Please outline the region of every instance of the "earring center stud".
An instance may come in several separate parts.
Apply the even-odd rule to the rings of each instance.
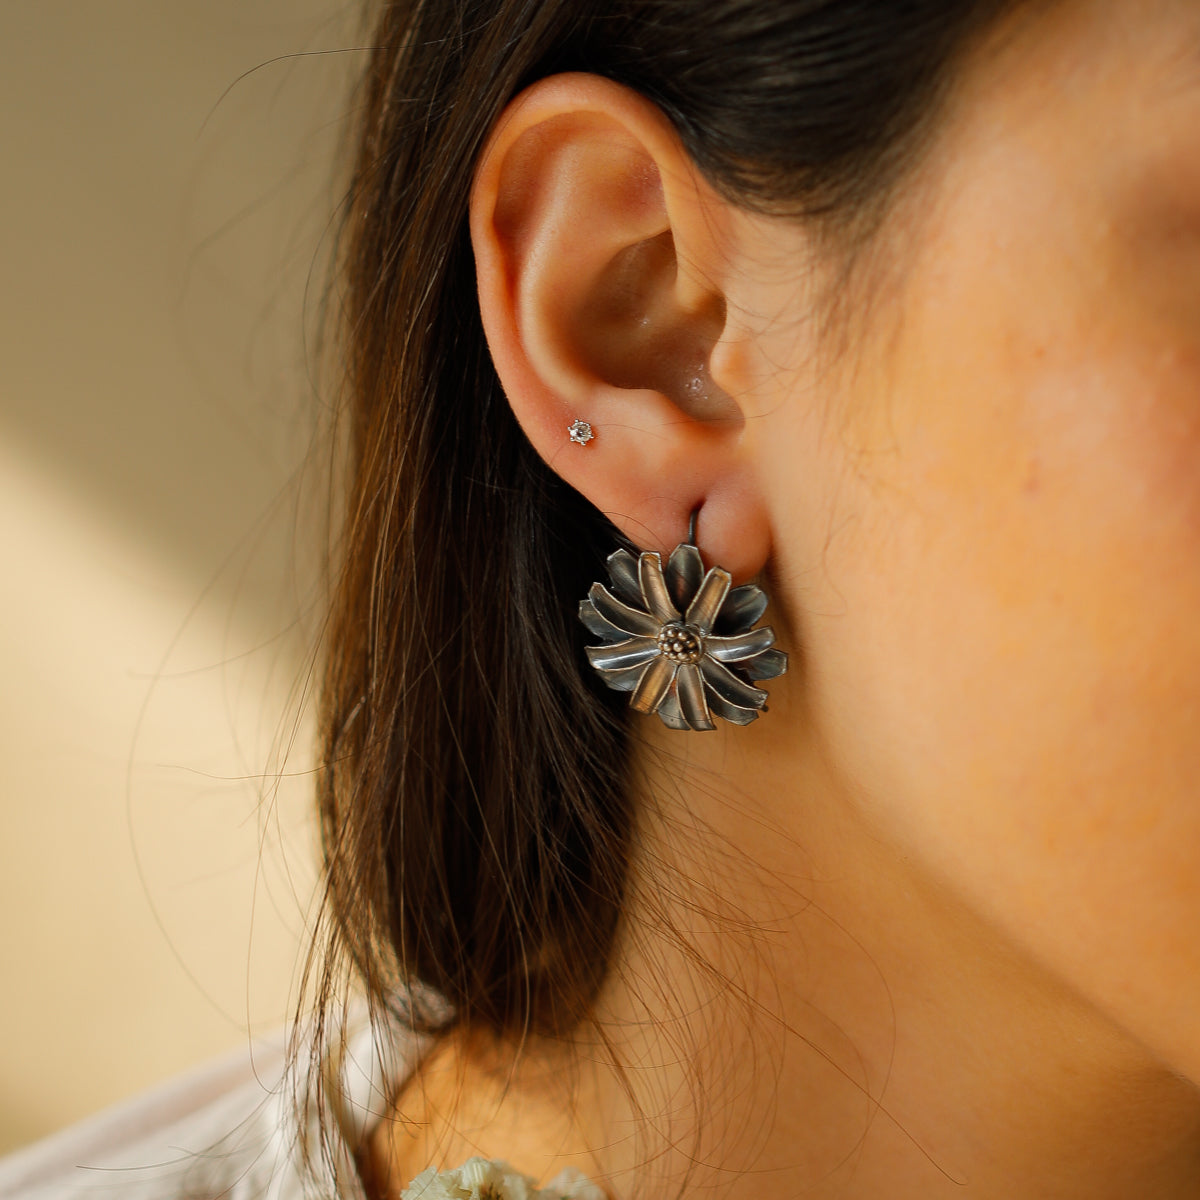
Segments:
[[[657,640],[659,653],[677,663],[692,664],[699,662],[704,655],[704,644],[702,634],[682,623],[672,622],[663,626],[658,635]]]

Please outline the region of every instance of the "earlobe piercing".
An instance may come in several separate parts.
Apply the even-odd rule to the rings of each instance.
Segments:
[[[582,446],[586,446],[589,441],[595,437],[591,424],[580,419],[576,419],[568,428],[570,440]]]
[[[731,575],[718,566],[705,571],[695,540],[696,513],[691,514],[688,540],[676,546],[664,568],[658,552],[642,552],[638,557],[621,548],[606,559],[612,591],[597,581],[580,605],[580,621],[604,643],[586,648],[588,659],[611,689],[631,692],[630,707],[639,713],[656,713],[672,729],[715,730],[714,715],[741,726],[751,723],[765,710],[768,693],[753,683],[779,676],[787,670],[787,654],[773,648],[775,637],[771,626],[752,628],[768,607],[764,591],[752,584],[731,588]]]

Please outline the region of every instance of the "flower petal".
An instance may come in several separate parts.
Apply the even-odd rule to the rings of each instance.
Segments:
[[[661,720],[670,728],[683,731],[691,728],[682,711],[676,693],[671,689],[663,698],[656,711]]]
[[[704,639],[705,652],[720,662],[740,662],[773,647],[775,637],[773,629],[769,626],[760,628],[729,637],[709,636]]]
[[[723,633],[736,634],[749,630],[762,616],[768,605],[768,599],[763,589],[753,584],[747,584],[732,589],[728,594],[715,624]]]
[[[676,671],[676,664],[666,657],[660,656],[654,659],[645,670],[634,691],[630,701],[630,708],[643,713],[653,713],[669,690]]]
[[[657,639],[648,637],[635,637],[612,644],[586,647],[586,654],[592,666],[599,670],[617,670],[644,665],[659,654]]]
[[[713,691],[724,700],[740,708],[762,710],[768,698],[768,693],[741,680],[726,667],[715,660],[706,656],[701,660],[700,667],[706,682]]]
[[[675,689],[682,713],[690,728],[694,730],[715,730],[705,698],[702,676],[697,666],[689,663],[680,665],[676,675]]]
[[[545,1189],[546,1193],[562,1200],[606,1200],[600,1188],[590,1182],[581,1172],[574,1168],[567,1168],[552,1180]]]
[[[748,725],[757,719],[760,713],[756,710],[745,709],[729,703],[710,688],[707,692],[706,700],[712,713],[732,723],[739,725]]]
[[[617,599],[601,583],[594,583],[589,591],[588,596],[600,616],[628,635],[656,637],[660,628],[660,623],[650,614],[631,607]]]
[[[680,543],[671,554],[665,571],[668,588],[676,607],[683,612],[694,597],[699,587],[704,574],[703,564],[697,547],[689,543]]]
[[[641,593],[648,609],[661,624],[680,621],[680,614],[672,602],[663,573],[661,558],[657,552],[643,552],[639,558],[639,578]]]
[[[622,548],[608,556],[606,563],[615,594],[624,602],[636,606],[641,604],[641,595],[638,578],[638,566],[636,557]]]
[[[599,676],[608,687],[614,690],[624,692],[632,692],[635,688],[646,670],[646,666],[598,671]]]
[[[621,640],[629,636],[625,630],[613,624],[601,616],[590,599],[585,599],[580,602],[579,619],[587,628],[593,634],[612,641]]]
[[[720,567],[713,567],[705,575],[699,589],[687,610],[685,620],[687,624],[696,627],[705,636],[710,632],[717,614],[720,610],[730,588],[731,575]]]
[[[740,669],[753,680],[764,680],[774,678],[785,673],[788,667],[788,656],[786,652],[776,649],[770,649],[740,664]]]

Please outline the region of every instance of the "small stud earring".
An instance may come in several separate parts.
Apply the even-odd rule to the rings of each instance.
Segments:
[[[785,673],[788,655],[773,648],[775,637],[772,627],[753,628],[767,608],[767,596],[753,584],[732,588],[730,574],[718,566],[705,571],[695,540],[696,512],[690,518],[688,540],[674,549],[665,568],[658,552],[642,552],[638,557],[621,548],[606,559],[612,590],[597,581],[580,605],[580,621],[604,643],[586,648],[588,659],[611,689],[631,692],[630,708],[646,714],[655,713],[672,729],[715,730],[714,715],[738,725],[750,724],[766,709],[767,692],[753,684]]]
[[[570,440],[582,446],[586,446],[589,441],[595,437],[591,424],[580,419],[576,419],[568,428]]]

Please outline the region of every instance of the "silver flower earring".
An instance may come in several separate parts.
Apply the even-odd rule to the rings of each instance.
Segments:
[[[775,637],[771,626],[752,628],[768,607],[766,594],[754,584],[731,588],[731,575],[718,566],[705,571],[695,540],[696,513],[691,514],[688,541],[677,545],[664,568],[658,552],[643,552],[637,557],[621,548],[606,559],[612,590],[597,581],[580,605],[580,621],[604,643],[586,648],[587,657],[610,688],[631,693],[630,707],[639,713],[656,713],[672,729],[715,730],[714,715],[741,726],[751,723],[765,710],[768,693],[753,683],[779,676],[787,670],[787,654],[773,648]]]

